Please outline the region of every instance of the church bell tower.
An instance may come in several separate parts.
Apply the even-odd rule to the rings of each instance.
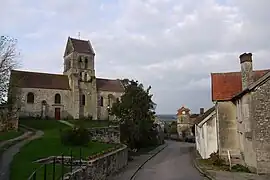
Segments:
[[[63,74],[68,76],[69,80],[69,84],[72,92],[72,96],[70,99],[72,106],[72,112],[73,112],[72,116],[76,119],[88,117],[91,118],[96,119],[97,113],[97,99],[96,80],[94,62],[95,53],[90,42],[85,40],[76,39],[69,37],[68,38],[64,55],[64,70]]]

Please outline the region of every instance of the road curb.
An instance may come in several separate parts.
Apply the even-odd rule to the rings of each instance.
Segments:
[[[168,145],[166,142],[165,144],[160,146],[155,149],[155,150],[152,151],[154,151],[160,147],[160,149],[156,152],[154,153],[141,164],[133,174],[130,179],[130,180],[134,180],[135,177],[139,170],[150,160],[158,154],[168,146]],[[164,146],[162,147],[161,146]]]
[[[217,179],[212,176],[206,171],[199,167],[198,163],[197,162],[195,153],[196,153],[194,149],[192,149],[191,152],[191,156],[194,167],[204,176],[210,180],[215,180]]]

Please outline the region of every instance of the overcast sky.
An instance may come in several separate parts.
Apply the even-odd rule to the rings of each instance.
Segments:
[[[54,73],[63,73],[63,53],[68,36],[77,38],[79,31],[82,39],[91,40],[96,53],[96,73],[98,77],[123,78],[131,78],[139,80],[146,86],[151,85],[154,96],[154,101],[158,104],[157,113],[175,113],[180,106],[184,105],[190,108],[194,113],[198,112],[200,107],[210,108],[212,104],[211,99],[211,87],[210,72],[240,71],[239,55],[244,52],[253,52],[254,68],[259,69],[270,68],[270,0],[128,0],[46,0],[42,1],[32,0],[2,0],[0,15],[1,19],[0,30],[0,35],[8,35],[18,39],[18,47],[21,53],[21,69],[26,70]]]

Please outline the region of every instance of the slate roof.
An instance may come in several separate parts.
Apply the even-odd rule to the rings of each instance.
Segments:
[[[82,40],[69,37],[69,38],[71,42],[75,52],[89,54],[95,54],[91,44],[90,41]]]
[[[242,87],[241,72],[229,72],[225,73],[211,73],[211,81],[212,88],[211,86],[212,92],[212,101],[232,100],[231,99],[232,97],[236,95],[242,91]],[[256,81],[265,74],[270,71],[270,70],[259,70],[252,72],[254,73],[253,75],[254,81]]]
[[[67,76],[66,75],[54,74],[42,73],[38,72],[20,71],[16,70],[12,70],[11,73],[10,79],[12,84],[18,87],[23,88],[31,88],[50,89],[55,89],[68,90],[70,89],[69,85],[69,81]]]
[[[108,79],[97,78],[96,80],[97,88],[98,91],[104,91],[119,92],[123,92],[125,91],[123,85],[122,85],[120,80],[116,80]]]
[[[242,97],[242,96],[248,92],[252,91],[254,89],[258,86],[265,83],[270,77],[270,72],[268,72],[256,81],[249,85],[246,89],[235,95],[232,99],[233,100],[235,100]]]
[[[190,118],[194,119],[192,118],[197,118],[200,114],[192,114],[191,113]]]
[[[59,74],[52,74],[36,72],[35,72],[13,70],[12,69],[10,79],[12,84],[16,85],[17,87],[24,88],[31,88],[50,89],[70,90],[68,76]],[[103,91],[120,92],[124,92],[124,89],[120,81],[120,80],[105,79],[97,78],[96,80],[97,86],[97,90]]]
[[[209,109],[203,114],[198,117],[194,122],[197,126],[200,122],[201,122],[208,116],[213,112],[215,111],[215,106],[214,106]]]

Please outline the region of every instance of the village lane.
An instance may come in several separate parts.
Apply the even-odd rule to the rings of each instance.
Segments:
[[[145,164],[139,172],[135,176],[134,180],[149,180],[153,179],[158,180],[203,180],[204,178],[194,167],[190,155],[190,147],[194,146],[194,144],[172,141],[168,141],[168,147],[166,148]]]

